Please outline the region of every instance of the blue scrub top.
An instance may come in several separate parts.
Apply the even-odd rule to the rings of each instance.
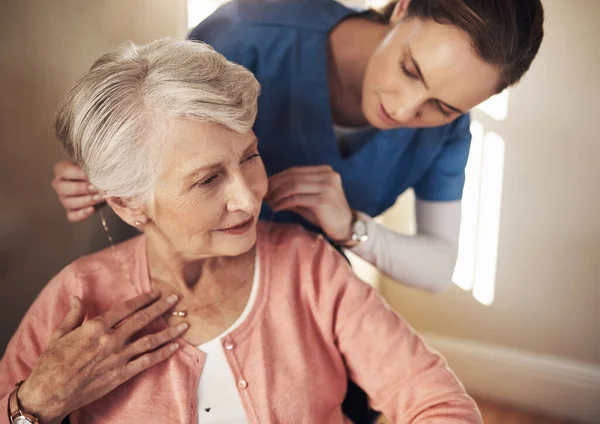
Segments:
[[[328,34],[340,21],[358,12],[331,0],[237,0],[226,4],[197,26],[188,38],[203,41],[211,45],[228,59],[251,70],[263,87],[258,102],[258,114],[254,129],[259,141],[259,149],[269,176],[291,167],[329,164],[341,175],[346,196],[351,207],[375,217],[394,204],[398,196],[411,187],[419,198],[431,201],[453,201],[461,199],[470,144],[469,115],[462,115],[450,124],[432,128],[405,128],[386,130],[367,128],[349,136],[348,143],[351,153],[342,158],[334,132],[328,88],[327,67]],[[298,220],[298,217],[278,213],[276,217],[265,206],[261,215],[264,219]]]

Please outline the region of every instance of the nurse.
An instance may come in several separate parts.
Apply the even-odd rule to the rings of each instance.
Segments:
[[[218,9],[191,32],[190,38],[209,43],[227,58],[251,70],[262,85],[258,116],[254,129],[259,139],[259,148],[271,181],[267,201],[272,209],[263,208],[263,219],[298,220],[324,232],[330,240],[351,250],[399,282],[434,292],[449,286],[457,255],[463,185],[470,142],[468,110],[518,81],[528,69],[539,48],[543,34],[543,12],[540,0],[397,0],[380,11],[358,12],[332,0],[234,0]],[[94,213],[93,205],[103,201],[102,196],[89,189],[84,172],[66,161],[56,165],[53,185],[72,222],[84,219]],[[415,189],[417,234],[410,236],[391,231],[371,219],[387,210],[409,188]]]

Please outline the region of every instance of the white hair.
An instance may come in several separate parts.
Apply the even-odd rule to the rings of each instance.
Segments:
[[[238,133],[249,132],[255,120],[260,85],[251,73],[241,66],[228,61],[206,43],[161,39],[140,47],[130,42],[99,58],[69,91],[59,108],[56,120],[56,135],[72,158],[83,168],[92,183],[108,196],[140,200],[143,204],[151,201],[158,172],[161,147],[156,145],[165,138],[167,119],[172,118],[186,118],[219,124]]]

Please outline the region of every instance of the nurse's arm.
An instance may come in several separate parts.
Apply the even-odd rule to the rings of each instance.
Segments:
[[[369,240],[349,250],[373,265],[383,273],[400,283],[434,292],[438,292],[450,285],[457,257],[461,217],[461,201],[440,202],[417,199],[415,207],[417,230],[416,235],[404,235],[389,229],[370,218],[362,215],[367,222]]]

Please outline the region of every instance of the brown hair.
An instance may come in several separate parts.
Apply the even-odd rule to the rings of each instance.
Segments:
[[[486,62],[499,67],[501,71],[498,92],[516,83],[529,68],[539,49],[543,36],[543,8],[540,0],[411,0],[408,6],[407,17],[434,21],[441,24],[452,25],[468,34],[471,39],[475,53]],[[379,11],[373,10],[368,11],[365,16],[371,20],[387,24],[398,1],[394,0]]]

